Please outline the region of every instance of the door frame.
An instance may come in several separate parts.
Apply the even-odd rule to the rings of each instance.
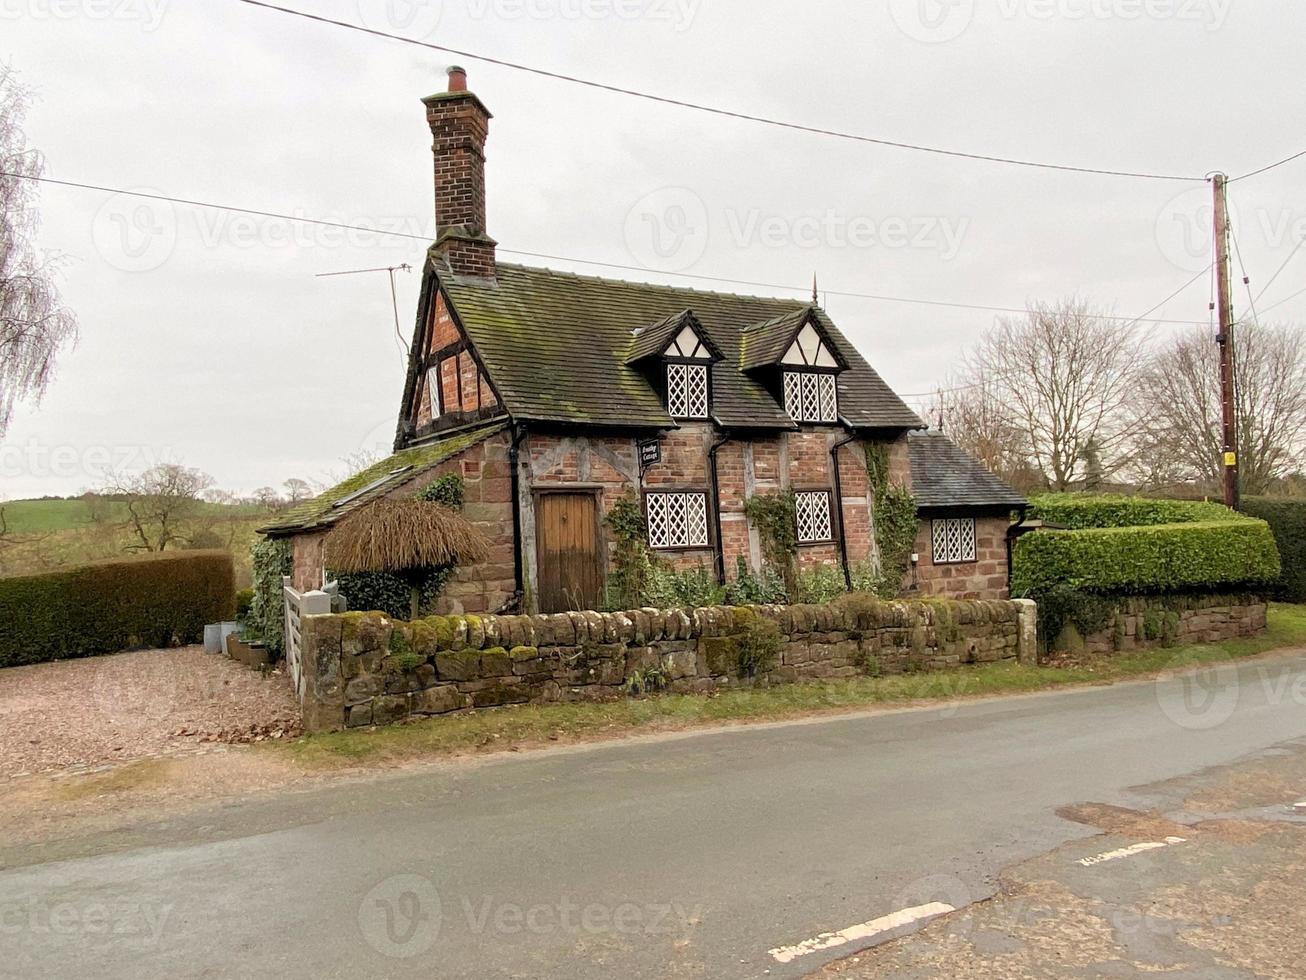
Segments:
[[[539,562],[542,552],[541,541],[542,525],[539,519],[539,505],[541,497],[549,495],[579,495],[592,497],[594,501],[596,556],[596,566],[600,590],[607,578],[607,542],[603,530],[602,494],[605,488],[602,484],[544,484],[531,487],[531,503],[534,528],[535,599],[534,604],[538,611],[541,591]],[[601,602],[603,596],[599,595],[597,599]]]

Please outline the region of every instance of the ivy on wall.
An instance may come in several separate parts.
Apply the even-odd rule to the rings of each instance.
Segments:
[[[885,443],[866,443],[865,456],[869,483],[873,497],[873,515],[875,539],[880,558],[881,573],[870,589],[884,598],[893,598],[900,592],[902,581],[908,569],[918,529],[917,505],[914,496],[906,486],[890,479],[889,445]]]
[[[275,657],[283,650],[284,616],[283,576],[291,574],[293,563],[293,551],[290,539],[260,538],[251,549],[251,560],[253,579],[253,594],[245,624],[247,632],[263,641]]]
[[[769,493],[757,494],[745,500],[744,510],[748,521],[759,533],[764,559],[770,567],[779,570],[789,595],[796,594],[797,578],[796,563],[797,545],[796,498],[792,489]]]
[[[652,571],[652,563],[647,544],[647,530],[643,512],[634,490],[628,490],[613,505],[604,519],[604,524],[612,534],[615,544],[613,571],[608,582],[607,606],[614,609],[635,608],[643,604],[645,588]]]

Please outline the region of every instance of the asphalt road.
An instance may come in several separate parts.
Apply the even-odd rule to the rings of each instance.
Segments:
[[[996,872],[1094,831],[1055,816],[1056,806],[1081,801],[1138,805],[1129,789],[1222,763],[1306,733],[1306,655],[1158,682],[506,756],[483,762],[452,763],[271,798],[263,797],[35,852],[0,851],[0,977],[331,977],[578,978],[800,976],[857,947],[857,941],[779,963],[768,951],[934,901],[960,906],[992,894]]]

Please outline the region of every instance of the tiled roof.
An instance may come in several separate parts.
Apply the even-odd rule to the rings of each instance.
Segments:
[[[510,414],[519,419],[652,428],[676,427],[644,374],[627,363],[635,329],[658,324],[690,309],[723,358],[712,366],[713,416],[723,426],[791,429],[796,427],[774,395],[739,368],[741,336],[746,327],[786,316],[802,316],[809,307],[801,301],[743,296],[605,279],[502,263],[497,267],[497,282],[444,276],[440,281]],[[922,424],[818,308],[814,317],[850,368],[838,377],[840,414],[856,427],[915,428]]]
[[[632,365],[648,357],[660,355],[686,325],[703,339],[707,341],[706,345],[714,356],[720,356],[719,351],[714,349],[714,345],[691,310],[683,310],[646,327],[638,328],[635,332],[626,355],[625,364]]]
[[[741,351],[740,366],[742,370],[748,371],[759,367],[778,363],[790,346],[796,333],[815,308],[810,306],[806,306],[758,324],[749,325],[741,334]]]
[[[941,432],[916,431],[909,434],[909,449],[912,479],[912,490],[919,509],[1016,508],[1027,506],[1027,500]]]
[[[387,494],[420,476],[456,454],[505,429],[507,423],[499,422],[473,430],[454,433],[437,441],[404,450],[374,464],[333,487],[279,515],[273,523],[259,529],[260,533],[276,535],[307,531],[329,526],[372,500]],[[342,504],[336,504],[401,468],[407,468],[392,481],[388,481]]]

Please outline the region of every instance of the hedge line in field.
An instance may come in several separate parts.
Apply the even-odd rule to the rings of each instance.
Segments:
[[[1236,586],[1264,585],[1278,579],[1281,569],[1279,555],[1268,523],[1242,517],[1233,520],[1077,530],[1045,530],[1020,537],[1014,551],[1012,589],[1014,596],[1037,595],[1059,585],[1112,594],[1207,591]]]
[[[185,551],[103,562],[37,575],[0,578],[0,667],[115,652],[128,649],[199,642],[206,624],[230,619],[234,611],[234,573],[231,555],[224,551]]]

